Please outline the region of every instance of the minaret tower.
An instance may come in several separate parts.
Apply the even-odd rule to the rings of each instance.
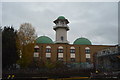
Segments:
[[[69,29],[68,25],[66,25],[70,22],[63,16],[59,16],[55,21],[52,21],[56,24],[53,28],[56,32],[56,39],[55,43],[64,43],[68,44],[69,42],[67,40],[67,32]]]

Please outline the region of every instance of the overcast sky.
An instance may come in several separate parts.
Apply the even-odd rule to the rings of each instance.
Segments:
[[[52,22],[60,16],[65,16],[65,18],[69,20],[70,23],[68,24],[70,28],[70,29],[68,32],[68,42],[69,40],[71,44],[72,43],[78,38],[81,37],[81,36],[89,39],[92,43],[92,44],[99,45],[113,45],[118,44],[118,3],[116,2],[70,2],[66,2],[60,3],[56,2],[50,2],[46,3],[40,2],[17,2],[4,2],[6,3],[2,3],[2,26],[9,25],[13,25],[15,29],[19,29],[20,25],[21,24],[26,22],[31,23],[34,27],[38,36],[40,36],[45,35],[49,37],[54,41],[55,41],[55,31],[53,30],[53,26],[56,25]]]

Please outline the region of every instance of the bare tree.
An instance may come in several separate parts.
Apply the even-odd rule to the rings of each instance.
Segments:
[[[35,40],[37,36],[36,37],[35,30],[30,23],[24,23],[22,24],[21,24],[19,29],[18,32],[18,36],[21,44],[24,45],[28,44],[29,43],[33,43]]]
[[[21,54],[20,53],[21,58],[18,62],[21,66],[22,67],[27,67],[31,62],[33,58],[34,48],[34,44],[36,43],[34,43],[37,37],[35,33],[35,30],[30,23],[24,23],[20,25],[20,27],[18,31],[18,38],[17,45],[19,49],[19,51]]]

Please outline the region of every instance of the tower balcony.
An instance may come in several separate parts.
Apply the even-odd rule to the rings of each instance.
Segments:
[[[68,31],[69,30],[69,26],[67,25],[57,25],[53,26],[53,29],[56,30],[58,28],[64,28]]]
[[[69,44],[71,42],[67,41],[56,41],[53,43],[58,43]]]

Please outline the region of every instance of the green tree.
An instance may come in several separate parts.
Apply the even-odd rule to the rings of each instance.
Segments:
[[[9,68],[12,64],[16,64],[16,63],[19,58],[17,50],[16,43],[17,31],[15,31],[13,27],[4,27],[4,28],[2,32],[2,64],[3,68]]]

